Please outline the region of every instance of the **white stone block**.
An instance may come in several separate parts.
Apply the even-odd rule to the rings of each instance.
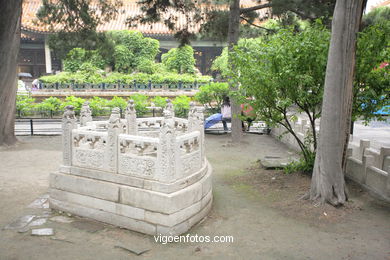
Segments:
[[[359,160],[351,157],[347,159],[346,168],[346,174],[347,176],[355,181],[360,183],[365,180],[365,168],[363,167],[363,163]]]
[[[203,209],[212,199],[212,190],[210,190],[201,200],[201,208]]]
[[[373,190],[377,193],[384,197],[388,196],[387,195],[386,187],[388,178],[388,173],[384,171],[374,167],[370,166],[371,167],[367,167],[366,172],[367,170],[366,184],[369,188]]]
[[[54,189],[50,189],[50,198],[61,201],[66,202],[78,204],[87,207],[112,213],[132,218],[134,219],[143,220],[145,215],[145,210],[142,209],[120,204],[105,200],[95,198],[74,193]]]
[[[190,206],[195,203],[201,199],[202,191],[202,186],[199,182],[194,184],[174,193],[168,194],[130,187],[121,187],[120,191],[121,203],[141,208],[152,211],[169,214],[176,212],[182,209]]]
[[[95,170],[82,168],[78,167],[72,167],[71,172],[71,174],[84,177],[96,179],[98,180],[111,182],[123,185],[138,187],[142,188],[144,184],[144,180],[140,178],[127,176],[119,174],[112,173],[104,171]]]
[[[119,187],[113,184],[92,179],[70,175],[58,173],[52,173],[50,176],[50,187],[57,189],[90,196],[107,200],[112,201],[118,201]]]
[[[188,221],[186,221],[172,227],[161,226],[157,226],[157,231],[156,229],[157,234],[165,235],[169,235],[173,236],[182,234],[189,230],[191,226],[190,226]]]
[[[158,181],[152,180],[144,180],[144,184],[143,188],[145,189],[166,193],[172,193],[191,185],[198,181],[207,173],[208,169],[209,165],[205,165],[204,167],[197,172],[185,178],[175,181],[177,182],[169,183],[162,183]]]
[[[208,204],[199,212],[188,220],[189,226],[191,227],[196,224],[204,218],[205,218],[211,209],[212,203],[212,196]]]
[[[211,169],[208,174],[201,180],[202,188],[202,197],[204,197],[212,188],[212,184]]]
[[[72,168],[71,166],[67,166],[61,165],[59,169],[59,172],[69,174],[71,173],[71,168]]]
[[[51,208],[64,211],[69,212],[76,215],[85,217],[97,220],[103,222],[118,226],[139,232],[151,235],[156,235],[156,226],[146,222],[140,220],[136,220],[126,217],[103,211],[81,206],[76,204],[60,201],[54,199],[50,199],[50,204]]]
[[[189,207],[183,209],[175,213],[171,214],[165,214],[156,212],[146,211],[145,212],[145,221],[153,223],[170,227],[174,226],[188,219],[194,215],[201,210],[201,202],[197,202]]]

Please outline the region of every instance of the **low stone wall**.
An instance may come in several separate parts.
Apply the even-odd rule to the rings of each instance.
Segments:
[[[353,136],[351,136],[348,151],[348,156],[346,168],[346,177],[358,183],[378,197],[385,200],[390,201],[390,147],[381,147],[378,149],[370,148],[370,140],[360,140],[359,143],[353,142]],[[290,133],[284,134],[287,130],[283,127],[272,128],[271,134],[285,144],[296,151],[300,151],[298,144],[294,137]],[[310,126],[306,120],[301,120],[293,125],[294,129],[301,140],[303,141],[306,135],[310,130]],[[319,130],[318,125],[316,130]]]
[[[109,90],[103,91],[75,91],[47,90],[45,91],[32,91],[30,95],[38,101],[40,101],[46,98],[52,97],[65,98],[69,96],[74,96],[84,98],[91,98],[95,96],[111,99],[115,96],[122,97],[129,97],[136,94],[142,94],[151,97],[159,96],[164,97],[171,98],[183,95],[193,97],[199,90],[182,90],[160,91],[110,91]]]

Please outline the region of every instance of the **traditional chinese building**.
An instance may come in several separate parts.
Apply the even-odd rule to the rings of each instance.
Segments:
[[[62,28],[51,28],[45,25],[39,25],[37,22],[36,14],[42,4],[42,0],[24,0],[23,4],[21,48],[19,58],[19,72],[25,72],[30,73],[35,78],[45,74],[49,74],[62,69],[61,62],[57,57],[55,53],[51,51],[48,45],[47,36]],[[107,23],[99,25],[96,29],[100,32],[115,30],[123,30],[127,29],[140,31],[145,36],[159,40],[161,54],[166,52],[170,49],[178,46],[178,42],[174,38],[174,32],[162,23],[150,25],[139,25],[134,28],[129,28],[126,24],[126,18],[134,16],[140,13],[140,7],[137,3],[138,0],[123,0],[123,6],[115,19],[112,20]],[[211,74],[210,68],[213,59],[220,54],[226,43],[218,41],[208,40],[196,40],[191,43],[195,51],[196,65],[199,70],[202,74]],[[257,5],[255,0],[242,0],[242,6],[244,7]],[[177,23],[185,23],[187,19],[179,17]],[[263,9],[258,11],[265,15],[269,9]],[[196,32],[200,29],[199,25],[190,29]]]

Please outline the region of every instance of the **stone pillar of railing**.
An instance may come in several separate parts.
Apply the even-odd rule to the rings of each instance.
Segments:
[[[191,132],[195,130],[196,130],[198,121],[197,118],[197,110],[194,102],[190,102],[190,107],[188,115],[188,125],[187,132]]]
[[[138,129],[135,105],[133,100],[129,100],[127,105],[125,114],[126,124],[126,133],[130,135],[137,135]]]
[[[188,115],[188,132],[199,131],[200,135],[199,144],[201,148],[201,152],[202,164],[204,163],[204,131],[204,108],[202,107],[195,107],[195,105],[192,101],[190,104],[190,109]]]
[[[158,180],[166,182],[173,179],[175,175],[177,163],[176,164],[177,157],[181,154],[176,146],[176,142],[175,123],[172,112],[169,110],[164,110],[163,115],[164,115],[164,119],[161,126],[159,136],[159,146],[157,150],[157,172],[156,176]]]
[[[77,128],[77,120],[75,116],[74,107],[70,105],[69,105],[65,107],[65,109],[62,120],[62,131],[63,153],[63,165],[66,166],[71,166],[72,162],[72,130]]]
[[[108,128],[106,149],[107,149],[105,157],[106,162],[105,163],[105,168],[112,172],[117,172],[118,158],[118,135],[122,133],[123,133],[123,125],[121,121],[120,114],[120,109],[116,107],[117,108],[113,108],[108,123]]]
[[[87,124],[87,122],[92,122],[92,112],[89,105],[90,103],[87,101],[85,101],[82,106],[81,110],[80,111],[80,126],[86,126]]]
[[[385,164],[385,158],[389,156],[390,156],[390,147],[381,147],[380,150],[379,164],[379,168],[384,171],[386,171],[389,169],[386,169]]]
[[[170,111],[170,112],[173,118],[174,116],[175,118],[174,108],[172,103],[170,99],[167,99],[166,102],[166,106],[164,110]]]
[[[205,162],[204,157],[205,159],[205,144],[204,146],[205,141],[204,124],[204,107],[199,107],[196,109],[197,121],[198,121],[197,125],[198,129],[200,132],[200,142],[201,154],[202,166]]]
[[[363,160],[365,150],[370,147],[370,141],[367,139],[361,139],[360,142],[359,149],[359,153],[358,158],[359,160]]]

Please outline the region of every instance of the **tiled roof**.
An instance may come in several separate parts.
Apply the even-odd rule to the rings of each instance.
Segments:
[[[123,5],[119,11],[116,18],[104,24],[99,25],[96,30],[100,31],[121,30],[127,29],[140,31],[141,33],[151,35],[172,35],[173,33],[167,26],[162,23],[156,23],[152,25],[146,24],[141,24],[136,27],[130,28],[126,25],[126,18],[140,14],[139,4],[135,3],[139,0],[123,0]],[[31,32],[48,33],[61,30],[61,25],[55,25],[53,30],[47,25],[39,23],[36,17],[36,14],[42,2],[41,0],[24,0],[23,3],[22,26],[22,30]],[[241,3],[242,7],[247,7],[256,5],[256,0],[242,0]],[[184,15],[179,15],[177,22],[179,28],[185,26],[186,20]],[[198,24],[189,29],[193,32],[198,32],[201,26]],[[260,14],[265,14],[266,8],[261,10],[259,10]]]

